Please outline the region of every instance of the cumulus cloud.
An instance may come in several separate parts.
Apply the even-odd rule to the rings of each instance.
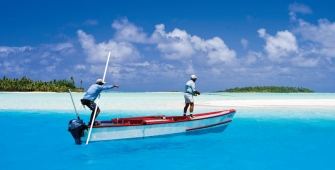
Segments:
[[[157,44],[157,48],[162,52],[163,56],[167,59],[174,60],[178,60],[191,57],[194,53],[195,55],[195,50],[190,40],[191,40],[191,36],[187,34],[187,32],[182,30],[176,29],[175,29],[171,32],[166,33],[165,30],[163,23],[159,25],[156,25],[156,29],[151,38],[151,40]]]
[[[88,77],[101,76],[105,67],[105,63],[109,52],[111,52],[111,58],[106,77],[108,81],[127,83],[133,85],[134,81],[148,84],[152,83],[153,87],[158,88],[157,82],[164,82],[171,80],[171,86],[176,84],[175,80],[179,80],[193,74],[201,77],[202,81],[210,81],[209,86],[217,81],[231,83],[228,79],[244,82],[267,82],[273,80],[273,77],[283,77],[290,80],[303,74],[305,70],[325,64],[332,64],[335,58],[335,28],[334,24],[325,19],[319,20],[318,24],[314,25],[301,19],[295,19],[292,30],[279,31],[274,35],[268,34],[265,29],[258,29],[259,38],[264,39],[264,51],[252,51],[248,40],[243,38],[239,40],[244,49],[250,49],[245,55],[237,57],[236,52],[228,46],[222,38],[216,37],[204,39],[197,35],[190,35],[187,31],[176,28],[168,31],[163,24],[158,24],[153,32],[148,34],[141,28],[125,19],[115,20],[111,25],[116,31],[112,39],[104,42],[97,42],[92,35],[86,33],[82,30],[78,30],[77,34],[81,49],[76,49],[77,45],[68,42],[57,44],[46,44],[35,47],[0,47],[0,73],[5,75],[10,72],[23,74],[28,72],[39,76],[46,72],[55,78],[59,75],[67,75],[75,73],[83,78],[84,82],[91,82]],[[294,13],[310,13],[306,9],[293,6],[289,10]],[[87,59],[82,61],[80,57]],[[331,66],[326,68],[333,70]],[[93,76],[81,76],[90,74]]]
[[[264,29],[258,29],[259,37],[263,38],[266,42],[266,44],[264,48],[265,50],[268,54],[269,59],[273,61],[279,61],[279,62],[283,61],[283,58],[291,56],[289,55],[298,52],[298,47],[297,43],[296,38],[292,33],[286,30],[284,31],[278,31],[275,37],[268,34],[266,34],[266,30]]]
[[[214,37],[213,39],[205,40],[203,40],[195,36],[192,39],[195,44],[195,48],[198,50],[200,50],[206,53],[208,57],[207,63],[210,65],[217,63],[223,63],[221,62],[229,63],[234,61],[236,56],[236,54],[234,50],[231,50],[227,47],[222,39],[218,37]]]
[[[202,61],[210,65],[215,63],[230,62],[235,59],[236,54],[234,50],[230,50],[221,38],[215,37],[212,39],[204,40],[197,36],[193,36],[189,35],[186,31],[175,29],[171,32],[167,33],[165,32],[164,25],[161,24],[156,26],[156,29],[151,38],[158,43],[157,48],[162,52],[164,57],[168,59],[175,60],[181,60],[193,57],[200,56],[205,56]]]
[[[156,25],[156,29],[149,38],[142,28],[138,27],[132,23],[131,23],[126,19],[117,20],[112,24],[112,28],[116,29],[115,39],[118,41],[123,41],[140,43],[147,44],[154,44],[161,53],[164,58],[170,60],[182,60],[198,57],[202,57],[202,61],[210,65],[215,63],[230,62],[235,58],[236,54],[234,50],[230,50],[221,38],[215,37],[212,39],[204,40],[197,36],[188,34],[185,30],[181,30],[176,28],[171,32],[166,32],[163,24]]]
[[[332,23],[325,19],[321,19],[318,21],[318,25],[315,25],[307,22],[301,19],[298,22],[299,25],[293,29],[294,32],[302,36],[302,41],[309,41],[313,43],[313,48],[316,53],[329,57],[335,57],[335,22]],[[312,47],[308,47],[309,50]]]
[[[111,59],[116,63],[120,63],[132,61],[138,59],[140,56],[139,52],[136,49],[133,45],[127,42],[118,42],[111,40],[107,41],[109,42],[104,42],[96,44],[93,36],[87,34],[83,31],[82,30],[78,30],[77,32],[79,40],[84,51],[87,55],[87,61],[93,64],[96,63],[102,63],[106,62],[109,52],[111,52]]]
[[[127,18],[124,18],[120,20],[115,20],[112,25],[112,29],[113,27],[116,31],[115,35],[114,36],[115,40],[133,42],[144,43],[148,43],[147,35],[144,31],[143,33],[143,29],[134,25],[134,24],[129,22]]]
[[[263,54],[261,52],[249,51],[246,57],[242,59],[242,63],[243,62],[247,65],[251,65],[257,62],[258,61],[263,59]]]

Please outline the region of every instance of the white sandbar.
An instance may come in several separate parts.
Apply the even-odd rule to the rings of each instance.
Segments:
[[[233,108],[240,107],[318,107],[335,108],[335,99],[273,99],[269,100],[220,100],[204,101],[196,102],[196,105],[201,106],[207,106],[216,107],[214,106],[221,107],[235,107]]]

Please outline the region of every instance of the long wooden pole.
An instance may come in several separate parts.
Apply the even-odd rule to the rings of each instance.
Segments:
[[[68,88],[72,101],[75,111],[76,114],[78,119],[80,119],[79,115],[76,109],[73,99],[71,92],[70,88],[69,90]]]
[[[91,123],[88,136],[87,138],[86,145],[87,145],[90,139],[90,137],[93,125],[95,120],[95,116],[97,111],[98,105],[99,107],[100,94],[99,94],[95,109],[93,118],[91,122],[89,123]],[[109,52],[108,58],[107,60],[105,69],[103,77],[103,81],[104,81],[106,73],[108,66],[110,56],[111,52]]]

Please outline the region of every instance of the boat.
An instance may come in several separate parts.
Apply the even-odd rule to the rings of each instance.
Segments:
[[[163,115],[153,116],[136,117],[122,118],[114,118],[110,120],[106,120],[96,121],[95,125],[92,128],[90,137],[89,141],[96,141],[115,140],[124,139],[141,138],[159,136],[187,133],[197,132],[205,130],[209,132],[222,132],[228,125],[232,120],[236,110],[232,109],[230,110],[225,110],[210,112],[195,114],[193,114],[193,119],[189,116],[167,116]],[[71,133],[70,128],[71,124],[77,124],[77,126],[73,126],[72,130],[79,127],[79,130],[72,132],[76,132],[78,131],[81,135],[78,140],[78,135],[73,135],[77,144],[81,144],[82,140],[87,140],[89,130],[87,126],[83,124],[82,120],[73,120],[69,122],[69,130]],[[84,126],[80,126],[81,123]]]

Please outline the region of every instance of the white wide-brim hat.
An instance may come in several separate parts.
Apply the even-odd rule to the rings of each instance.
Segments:
[[[105,84],[106,82],[105,83],[102,79],[98,79],[97,78],[96,83],[101,83]]]

